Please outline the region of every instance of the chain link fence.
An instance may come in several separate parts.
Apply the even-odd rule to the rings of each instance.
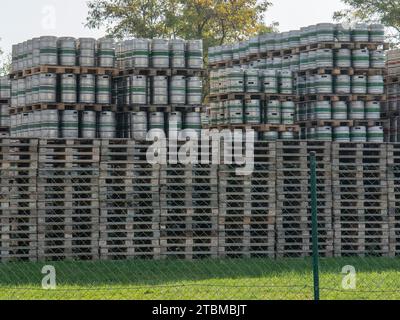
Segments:
[[[314,299],[311,191],[309,153],[316,152],[316,176],[320,293],[320,299],[400,299],[399,229],[400,205],[400,145],[392,144],[309,142],[299,141],[257,142],[254,149],[254,170],[250,176],[237,175],[237,165],[223,164],[148,164],[147,155],[150,144],[124,140],[61,140],[1,139],[1,164],[0,299],[105,299],[242,300]],[[168,154],[175,154],[183,145],[169,147]]]

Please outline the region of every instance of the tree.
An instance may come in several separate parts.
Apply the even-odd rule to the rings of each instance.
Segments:
[[[381,23],[392,30],[392,36],[389,38],[398,43],[400,40],[400,0],[341,0],[350,8],[340,11],[334,13],[334,18],[339,21],[345,21],[349,22],[354,21],[362,21],[372,23]]]
[[[97,28],[105,25],[107,33],[116,37],[121,38],[131,35],[138,37],[156,37],[165,32],[165,23],[162,19],[166,12],[164,11],[170,9],[165,7],[164,3],[169,1],[157,0],[140,0],[136,1],[128,0],[92,0],[88,2],[89,14],[86,25],[90,28]]]
[[[254,0],[133,0],[89,0],[88,5],[89,11],[86,25],[90,28],[97,28],[105,26],[108,35],[121,39],[128,36],[148,38],[162,37],[167,38],[204,39],[205,49],[212,46],[243,39],[258,33],[271,31],[272,26],[267,26],[264,22],[264,15],[271,4],[268,0],[258,1]]]
[[[1,53],[0,62],[0,76],[4,76],[10,74],[11,72],[11,54],[9,54],[5,56],[3,55],[5,54]]]
[[[0,47],[0,76],[4,76],[9,74],[11,71],[11,56],[10,54],[5,56],[3,51]],[[1,41],[1,37],[0,39]]]

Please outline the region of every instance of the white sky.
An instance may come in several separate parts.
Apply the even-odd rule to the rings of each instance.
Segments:
[[[271,0],[273,6],[268,11],[266,15],[267,24],[271,24],[273,22],[279,22],[279,30],[283,32],[293,30],[299,29],[302,27],[319,23],[328,22],[328,23],[333,21],[332,17],[334,12],[345,8],[345,5],[339,0]]]
[[[45,35],[83,37],[92,37],[99,38],[103,36],[103,30],[90,30],[84,27],[84,23],[87,15],[87,8],[86,4],[87,0],[1,0],[0,19],[0,48],[10,53],[12,44],[18,43],[34,37]],[[299,29],[300,27],[321,22],[330,22],[334,11],[343,7],[340,0],[272,0],[273,5],[267,14],[267,23],[269,24],[275,21],[280,23],[279,31],[288,31],[292,29]]]
[[[1,37],[0,47],[3,51],[10,52],[12,44],[19,43],[34,37],[46,35],[81,37],[92,37],[99,38],[103,36],[103,32],[98,30],[90,30],[84,27],[88,10],[86,4],[87,0],[0,0],[0,39]]]

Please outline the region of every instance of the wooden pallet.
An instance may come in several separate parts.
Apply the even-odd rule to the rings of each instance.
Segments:
[[[319,67],[317,68],[300,71],[298,73],[299,76],[323,75],[327,74],[335,76],[344,75],[352,76],[355,75],[367,75],[369,76],[380,75],[384,76],[386,73],[386,68],[364,68],[342,67]]]
[[[213,171],[216,175],[216,167],[210,166],[202,166],[196,167],[176,165],[161,166],[160,177],[161,188],[160,193],[161,219],[161,257],[166,258],[170,257],[191,259],[206,258],[212,258],[217,256],[217,237],[215,231],[217,228],[218,203],[216,182],[218,181],[213,179]],[[207,183],[211,183],[208,187]]]
[[[130,142],[126,139],[114,139],[112,140],[103,140],[102,142],[101,155],[102,153],[101,163],[109,163],[110,165],[114,163],[124,162],[137,165],[137,168],[149,168],[149,164],[147,160],[147,153],[149,148],[154,143],[141,141]],[[153,167],[154,168],[158,167],[155,164]]]
[[[385,78],[386,85],[395,84],[396,84],[400,83],[400,76],[396,74],[397,75],[389,74],[391,75],[387,75]]]
[[[101,259],[110,260],[123,260],[135,258],[156,259],[160,259],[160,233],[159,214],[151,214],[135,215],[133,210],[129,208],[114,209],[110,208],[101,210],[100,225],[100,240],[99,242]]]
[[[264,217],[269,223],[273,224],[276,212],[276,206],[275,169],[275,151],[267,147],[274,146],[274,143],[270,144],[266,143],[265,147],[266,158],[262,158],[268,165],[257,166],[257,161],[252,175],[239,177],[236,175],[235,166],[221,166],[219,172],[219,207],[220,225],[230,221],[236,222],[230,219],[236,219],[247,225],[256,223],[260,217]]]
[[[10,107],[9,110],[10,115],[14,115],[20,113],[24,112],[23,111],[22,108],[18,108]]]
[[[143,239],[123,240],[113,239],[114,237],[109,240],[100,240],[100,254],[101,260],[120,260],[143,259],[147,259],[156,260],[160,259],[160,247],[159,240],[155,239]]]
[[[9,98],[4,98],[0,97],[0,104],[10,105],[11,99]]]
[[[277,100],[281,102],[292,101],[297,101],[297,96],[294,94],[289,94],[267,93],[260,92],[258,93],[224,93],[212,94],[207,97],[207,102],[219,102],[237,100],[244,100],[242,101],[250,100],[271,101],[275,101]]]
[[[386,156],[387,149],[386,144],[362,143],[332,143],[332,165],[336,167],[341,173],[345,173],[347,171],[354,171],[356,166],[363,166],[361,169],[368,171],[374,171],[385,172],[387,160],[387,154]]]
[[[47,147],[51,148],[56,147],[72,148],[76,147],[77,148],[81,147],[82,148],[87,148],[92,147],[97,148],[101,145],[101,141],[97,139],[40,139],[40,147]]]
[[[325,126],[329,126],[333,128],[344,126],[352,127],[355,126],[364,126],[368,127],[377,126],[382,126],[386,124],[388,120],[379,120],[365,119],[362,119],[358,120],[315,120],[299,121],[298,124],[303,128],[312,128]]]
[[[335,238],[334,243],[335,255],[336,257],[357,256],[361,257],[368,256],[389,256],[389,225],[387,221],[374,223],[375,222],[365,222],[362,218],[358,221],[342,222],[339,217],[335,216],[334,219]]]
[[[0,216],[1,227],[0,232],[0,262],[37,261],[37,220],[36,212],[22,211],[16,211],[8,209],[2,209]]]
[[[390,234],[389,236],[390,256],[392,257],[396,257],[400,255],[400,209],[400,144],[387,144],[387,158],[388,200],[389,230]]]
[[[309,45],[304,46],[300,46],[299,51],[301,52],[314,51],[318,49],[363,49],[376,50],[380,49],[387,50],[389,49],[389,44],[387,43],[362,42],[319,42],[321,43],[317,43]]]
[[[236,92],[234,93],[222,93],[209,95],[208,99],[211,101],[222,101],[243,100],[257,100],[264,101],[266,96],[265,97],[265,93],[258,92],[252,93],[240,92]]]
[[[44,65],[35,67],[29,68],[22,71],[14,72],[10,75],[12,79],[19,79],[38,74],[48,73],[61,74],[77,74],[75,75],[83,74],[106,75],[116,76],[119,72],[119,70],[115,68],[97,67],[70,66]]]
[[[216,69],[229,68],[234,66],[238,66],[241,64],[240,61],[241,60],[237,60],[231,59],[233,60],[222,61],[214,63],[209,63],[208,66],[209,69]]]
[[[151,68],[153,67],[145,68],[136,68],[121,70],[118,72],[119,77],[123,77],[131,75],[156,76],[172,76],[176,75],[185,76],[193,76],[204,77],[207,75],[207,71],[203,69],[176,68]]]
[[[297,72],[298,76],[306,76],[319,75],[323,75],[327,74],[335,76],[342,75],[347,75],[351,76],[355,74],[355,69],[351,67],[347,68],[341,67],[319,67],[317,68],[305,70],[301,70]],[[369,73],[367,71],[371,69],[365,69],[365,72]]]
[[[301,53],[300,52],[299,48],[287,48],[289,49],[274,50],[263,53],[260,54],[260,58],[268,58],[280,56],[286,56],[293,55]]]
[[[389,255],[392,257],[396,257],[400,256],[400,213],[398,212],[398,208],[400,208],[400,202],[395,201],[391,203],[389,211],[389,251],[390,251]]]
[[[64,74],[80,74],[81,72],[80,67],[78,66],[58,66],[42,65],[44,66],[32,67],[34,68],[25,69],[22,73],[22,77],[25,77],[37,74],[47,73]],[[20,74],[18,74],[18,78],[20,78]]]
[[[218,253],[220,257],[227,258],[275,258],[275,221],[273,217],[259,217],[227,216],[219,219],[219,240]]]
[[[99,150],[100,142],[96,140],[72,139],[42,139],[39,145],[38,201],[39,215],[39,248],[38,255],[40,261],[65,260],[99,260],[99,248],[98,244],[99,234],[98,228],[99,212],[98,174]]]
[[[254,124],[256,125],[248,124],[225,124],[223,125],[212,126],[209,128],[214,129],[223,130],[227,129],[231,130],[235,130],[239,129],[244,130],[254,130],[258,132],[285,132],[290,131],[295,132],[295,133],[300,131],[300,127],[298,125],[270,124]]]
[[[383,102],[386,101],[386,95],[382,95],[360,94],[335,94],[331,93],[333,94],[317,94],[305,95],[300,97],[299,102],[305,102],[328,101],[335,102],[342,101],[348,102],[355,101],[379,101]]]
[[[86,260],[97,260],[99,257],[98,251],[99,251],[98,243],[99,235],[98,224],[99,220],[98,215],[98,210],[94,207],[84,207],[67,205],[62,207],[48,207],[48,203],[42,201],[39,205],[38,228],[38,257],[40,261],[73,259]]]
[[[0,126],[0,134],[9,133],[10,129],[10,127],[4,126]],[[3,137],[5,137],[4,135]]]
[[[114,76],[118,75],[118,69],[114,68],[95,67],[80,67],[80,74],[86,74],[103,75],[107,75]]]
[[[35,111],[54,110],[63,111],[67,110],[82,111],[91,111],[100,112],[109,111],[116,112],[117,110],[116,105],[104,104],[82,104],[78,103],[74,104],[56,103],[42,103],[38,104],[29,105],[12,109],[11,114],[26,113]]]
[[[388,223],[387,219],[388,211],[387,194],[388,196],[386,165],[387,160],[386,153],[386,144],[338,144],[334,143],[332,147],[333,167],[332,175],[333,181],[333,213],[335,220],[335,256],[344,256],[355,255],[359,256],[374,255],[385,256],[389,254],[388,239]]]
[[[150,259],[160,259],[160,204],[158,183],[159,179],[159,167],[148,165],[145,156],[148,146],[144,144],[138,144],[133,141],[124,139],[102,140],[101,151],[100,193],[101,211],[100,253],[101,259],[112,260],[122,260],[135,258]]]
[[[193,112],[200,113],[202,109],[202,106],[196,105],[187,105],[189,104],[181,105],[174,105],[168,104],[170,105],[136,105],[122,106],[122,110],[121,111],[126,113],[133,112],[162,112],[166,113],[177,112]]]
[[[333,255],[333,234],[331,222],[331,208],[332,202],[330,190],[331,182],[330,156],[331,152],[331,144],[327,142],[299,141],[288,142],[280,140],[277,144],[277,234],[278,240],[277,255],[282,258],[285,257],[307,257],[311,255],[311,205],[309,181],[310,174],[309,163],[309,153],[312,151],[316,152],[317,158],[317,189],[319,201],[320,237],[320,249],[323,256],[329,257]]]
[[[162,236],[160,240],[161,255],[161,259],[172,259],[170,258],[179,259],[193,260],[204,259],[214,259],[218,257],[218,238],[215,236],[209,237],[205,235],[200,237],[189,237],[180,238],[179,236],[175,237],[166,237]]]
[[[312,253],[312,228],[311,215],[305,216],[284,216],[277,220],[277,241],[279,249],[278,250],[278,255],[287,256],[294,254],[292,246],[295,246],[304,248],[304,252],[300,251],[296,253],[300,256],[310,256]],[[323,216],[319,214],[318,218],[319,228],[319,240],[320,250],[323,256],[333,256],[333,241],[334,231],[332,225],[332,216],[330,215]],[[287,248],[287,254],[283,249]]]

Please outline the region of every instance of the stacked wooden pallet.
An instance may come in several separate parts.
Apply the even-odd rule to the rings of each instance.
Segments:
[[[38,256],[40,260],[60,260],[69,259],[90,260],[99,259],[98,235],[99,209],[98,186],[100,141],[96,140],[41,140],[39,148],[38,201],[38,225],[39,249]]]
[[[103,140],[101,150],[100,197],[101,206],[100,215],[100,253],[102,259],[116,260],[137,258],[158,259],[160,255],[160,214],[159,191],[159,166],[148,164],[146,156],[149,145],[131,140]]]
[[[390,237],[389,235],[390,249],[390,255],[393,257],[400,256],[400,144],[390,144],[387,146],[388,155],[387,153],[388,161],[387,173],[388,185],[388,201],[389,223]]]
[[[0,261],[36,261],[38,244],[37,233],[37,208],[36,204],[37,164],[38,157],[37,152],[38,141],[27,139],[0,139],[0,165],[1,169],[0,176],[1,182],[0,207]]]
[[[319,248],[322,256],[329,257],[333,257],[333,241],[334,237],[332,213],[333,198],[332,191],[332,175],[331,152],[331,144],[326,142],[310,141],[307,144],[307,152],[308,156],[312,152],[316,152],[317,178],[317,205],[319,241]],[[312,216],[311,207],[311,191],[308,194],[308,209],[307,207],[308,225],[310,231],[312,227],[311,214]],[[309,163],[307,173],[308,178],[311,176],[310,165],[310,161]],[[310,186],[309,180],[306,184]]]
[[[218,179],[217,174],[218,166],[207,163],[202,165],[200,161],[202,154],[192,154],[192,164],[176,164],[170,162],[161,166],[160,180],[161,194],[161,258],[178,258],[193,259],[216,258],[218,254]],[[179,153],[186,149],[182,143],[168,145],[169,156],[179,158]]]
[[[388,75],[391,76],[398,76],[400,73],[400,50],[398,49],[396,50],[392,50],[388,52],[387,57],[387,61]]]
[[[179,258],[184,259],[215,258],[259,258],[308,257],[312,253],[309,152],[315,151],[317,156],[317,185],[320,256],[400,256],[400,144],[336,143],[313,141],[256,142],[254,148],[254,168],[249,175],[240,175],[238,171],[242,166],[225,162],[221,165],[200,162],[204,154],[193,154],[194,164],[175,164],[171,162],[177,154],[189,156],[182,144],[168,146],[168,150],[156,150],[155,155],[161,155],[161,151],[169,151],[168,164],[149,164],[148,157],[150,143],[127,140],[44,140],[0,138],[0,261],[66,260]]]
[[[237,169],[241,168],[236,164],[232,165],[226,164],[220,166],[219,175],[219,256],[231,258],[242,257],[250,257],[254,258],[267,257],[273,258],[275,255],[275,229],[276,201],[275,182],[276,176],[275,147],[275,143],[271,142],[257,142],[254,148],[254,171],[249,175],[241,176],[237,174]]]
[[[389,255],[389,236],[387,171],[387,146],[383,144],[359,143],[333,143],[332,148],[332,156],[333,194],[334,198],[333,209],[335,237],[335,256],[368,256],[372,255],[383,256]]]
[[[11,99],[9,98],[7,97],[12,93],[4,94],[4,90],[8,90],[2,87],[2,83],[4,86],[3,80],[5,82],[4,77],[0,77],[0,113],[1,111],[0,118],[0,138],[6,138],[10,136],[10,110]],[[5,99],[2,95],[2,94],[7,96]],[[8,86],[7,83],[6,86]]]
[[[333,255],[333,242],[332,219],[331,204],[332,206],[331,189],[330,150],[330,143],[325,142],[287,141],[277,142],[277,253],[278,257],[303,257],[310,256],[312,252],[312,230],[311,203],[309,183],[310,171],[308,154],[313,151],[317,153],[317,174],[318,212],[320,255],[329,257]]]
[[[386,76],[386,87],[387,101],[384,109],[382,113],[384,117],[388,119],[388,122],[386,126],[386,134],[389,136],[387,141],[394,142],[400,142],[400,67],[398,73],[389,75]]]

